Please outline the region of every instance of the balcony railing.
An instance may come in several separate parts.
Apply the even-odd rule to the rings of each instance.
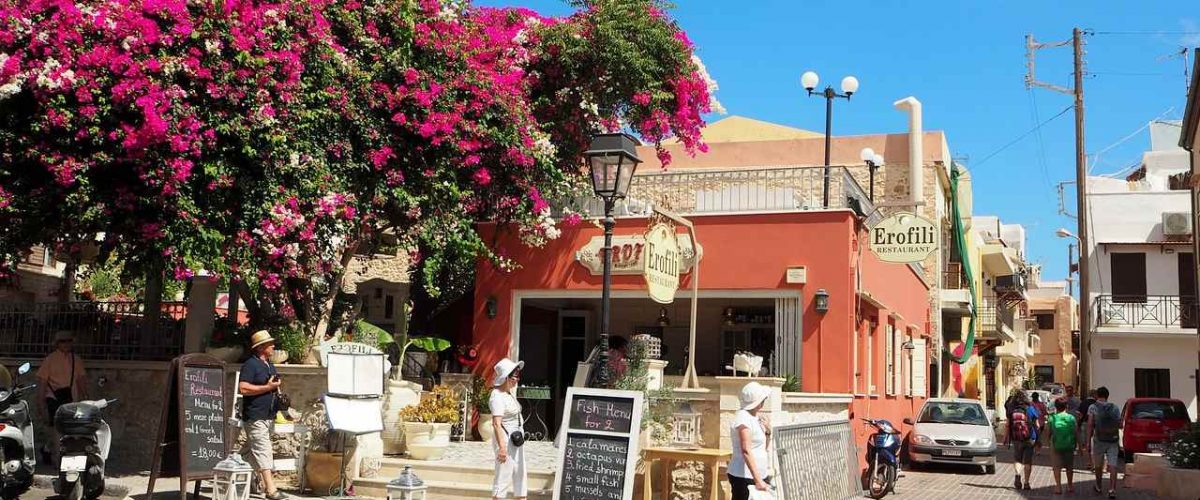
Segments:
[[[628,199],[618,202],[615,212],[619,215],[646,215],[653,203],[685,215],[748,212],[778,212],[818,210],[822,209],[824,166],[642,173],[635,176]],[[845,167],[831,167],[829,208],[847,208],[856,209],[869,216],[868,223],[873,224],[882,218],[875,210],[867,195]],[[593,215],[603,213],[602,201],[594,198],[582,200],[582,209]]]
[[[942,285],[943,289],[951,290],[968,289],[966,277],[963,271],[963,266],[961,262],[947,262],[943,270]]]
[[[161,302],[161,316],[156,325],[145,328],[144,304],[139,302],[71,302],[67,303],[0,303],[0,356],[27,358],[45,356],[53,347],[55,333],[67,330],[75,335],[74,351],[87,359],[122,360],[169,360],[181,353],[187,306],[185,302]]]
[[[1153,295],[1120,296],[1102,295],[1096,299],[1097,327],[1162,327],[1195,328],[1197,324],[1197,298],[1193,296]]]

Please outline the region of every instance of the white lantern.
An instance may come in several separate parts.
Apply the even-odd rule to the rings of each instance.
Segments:
[[[240,454],[234,453],[217,464],[213,470],[214,476],[213,480],[214,484],[213,500],[247,500],[250,494],[253,470],[250,464],[243,460]]]
[[[673,430],[672,431],[672,446],[680,448],[694,449],[699,447],[699,434],[700,420],[702,415],[693,410],[691,403],[684,401],[672,415]]]
[[[399,477],[389,482],[387,486],[387,500],[425,500],[427,487],[411,470],[411,466],[405,465],[403,470]]]

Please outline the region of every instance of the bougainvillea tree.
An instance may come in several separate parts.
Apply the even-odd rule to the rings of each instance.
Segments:
[[[579,0],[576,14],[552,19],[528,10],[481,8],[456,0],[0,0],[0,260],[10,263],[31,244],[49,244],[68,252],[102,234],[101,249],[145,268],[162,269],[180,280],[203,268],[243,284],[253,301],[284,317],[321,315],[350,255],[387,233],[420,254],[415,256],[431,277],[454,256],[488,257],[502,261],[475,232],[475,221],[511,221],[534,243],[555,237],[559,221],[550,217],[550,201],[567,199],[584,187],[580,156],[593,133],[624,128],[653,143],[675,136],[692,152],[704,149],[699,137],[712,86],[683,31],[667,16],[659,0]]]

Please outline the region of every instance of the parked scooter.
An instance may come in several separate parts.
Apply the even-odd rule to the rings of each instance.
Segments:
[[[35,388],[36,384],[22,385],[16,381],[13,388],[0,387],[0,500],[14,500],[29,490],[32,484],[36,462],[35,456],[34,433],[29,403],[22,398]],[[29,362],[18,367],[18,379],[30,371]]]
[[[107,423],[102,419],[101,410],[118,400],[103,400],[83,401],[60,406],[55,415],[55,427],[59,435],[59,450],[60,460],[59,475],[54,487],[56,493],[65,496],[66,500],[97,499],[105,490],[105,463],[109,453],[111,441],[111,432]]]
[[[898,458],[901,446],[900,434],[888,420],[862,419],[878,430],[868,438],[866,480],[869,497],[876,499],[882,498],[894,490],[899,470]]]

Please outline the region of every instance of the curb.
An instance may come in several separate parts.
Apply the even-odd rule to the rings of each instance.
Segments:
[[[110,484],[106,486],[100,498],[105,499],[128,500],[133,500],[129,495],[130,492],[128,486],[117,484]],[[34,475],[33,487],[41,489],[45,489],[53,491],[55,477],[43,475]]]

